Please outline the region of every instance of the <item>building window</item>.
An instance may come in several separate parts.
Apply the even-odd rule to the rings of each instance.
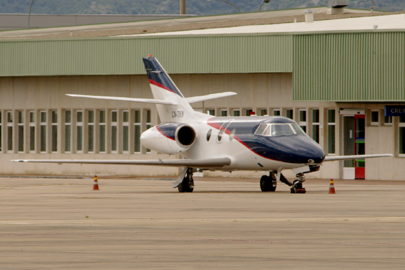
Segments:
[[[307,132],[307,111],[305,110],[299,110],[299,124],[303,131],[306,132]]]
[[[146,129],[147,131],[150,127],[151,129],[151,110],[146,110]],[[147,148],[146,151],[147,152],[151,152],[151,150]]]
[[[111,150],[112,152],[116,152],[117,150],[117,146],[118,140],[117,135],[118,137],[118,112],[116,111],[111,111]]]
[[[293,109],[286,109],[286,117],[292,119],[293,119]]]
[[[263,116],[267,115],[267,109],[260,109],[259,112],[259,116]]]
[[[327,133],[328,137],[328,153],[331,154],[335,154],[335,110],[333,109],[327,111],[328,121],[327,125],[328,125]]]
[[[6,112],[7,120],[7,139],[7,151],[12,151],[13,149],[13,115],[11,111],[7,111],[9,112]]]
[[[40,114],[40,152],[46,152],[47,149],[46,145],[47,139],[46,129],[47,131],[47,112],[45,111],[41,111]]]
[[[233,109],[233,116],[239,117],[241,114],[239,109],[235,109],[234,111]]]
[[[404,156],[405,156],[405,116],[400,116],[399,119],[399,137],[398,135],[399,141],[399,155]]]
[[[249,116],[253,114],[254,114],[252,109],[245,109],[245,114],[243,115],[248,116]]]
[[[378,125],[379,123],[379,112],[377,111],[371,111],[371,120],[370,118],[371,125]]]
[[[53,152],[57,152],[57,133],[58,125],[57,112],[58,111],[54,110],[52,111],[51,112],[51,151]]]
[[[83,150],[83,112],[81,111],[76,111],[76,151],[78,152],[82,152]]]
[[[273,109],[273,116],[280,116],[281,115],[281,111],[279,109],[275,109],[274,111]]]
[[[312,139],[318,143],[319,143],[319,133],[320,129],[319,122],[319,109],[313,109],[312,112]]]
[[[225,117],[228,116],[228,111],[226,109],[222,109],[221,111],[220,109],[220,115],[221,117]]]
[[[141,147],[140,146],[141,127],[141,114],[139,110],[135,110],[134,113],[134,152],[140,152]]]
[[[208,116],[209,115],[215,116],[215,110],[213,109],[208,109],[207,112]]]
[[[28,116],[29,114],[29,150],[30,152],[34,152],[36,148],[35,141],[36,143],[36,137],[35,139],[36,133],[35,135],[36,131],[35,123],[36,125],[35,112],[33,111],[29,111]]]
[[[88,123],[87,130],[88,128],[87,133],[88,137],[87,138],[87,150],[89,153],[93,153],[94,151],[94,132],[95,134],[94,125],[94,112],[93,110],[89,110],[88,112],[87,110]]]
[[[100,110],[99,113],[99,152],[101,153],[105,153],[106,149],[106,115],[105,110]]]
[[[123,135],[122,133],[123,146],[123,150],[124,152],[128,152],[129,150],[129,111],[123,111],[122,113],[123,131],[122,129]]]
[[[24,150],[24,113],[23,111],[19,111],[17,112],[18,122],[18,152],[23,152]]]
[[[392,116],[384,116],[384,125],[392,125]]]
[[[71,112],[70,110],[66,110],[65,113],[65,152],[70,152],[71,150]]]

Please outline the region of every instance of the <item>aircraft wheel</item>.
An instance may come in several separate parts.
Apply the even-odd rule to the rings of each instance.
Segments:
[[[181,194],[182,193],[186,192],[185,188],[183,187],[183,183],[180,183],[178,186],[178,190]]]
[[[263,175],[260,180],[260,187],[263,192],[274,192],[276,189],[276,182],[274,181],[269,176]]]
[[[182,182],[178,187],[178,191],[182,193],[185,192],[193,192],[194,188],[194,183],[193,179],[189,180],[188,178],[184,178]]]
[[[298,180],[294,180],[293,183],[293,187],[294,185],[296,189],[302,189],[303,187],[302,188],[302,183],[296,183],[300,181]]]

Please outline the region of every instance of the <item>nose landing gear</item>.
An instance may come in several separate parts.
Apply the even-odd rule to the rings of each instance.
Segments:
[[[183,180],[177,187],[179,192],[183,193],[184,192],[193,192],[194,188],[193,173],[192,168],[188,168],[187,172]]]
[[[304,174],[302,173],[300,173],[296,175],[298,178],[297,180],[294,180],[290,190],[292,194],[293,193],[306,193],[306,189],[304,188],[303,188],[302,184],[305,180]]]

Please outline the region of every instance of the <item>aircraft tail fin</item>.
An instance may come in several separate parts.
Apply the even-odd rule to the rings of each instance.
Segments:
[[[195,112],[192,108],[189,103],[167,73],[159,62],[155,57],[150,56],[143,58],[144,63],[147,74],[154,99],[160,100],[164,100],[176,105],[171,105],[157,104],[157,109],[162,122],[182,122],[192,118],[192,117]]]

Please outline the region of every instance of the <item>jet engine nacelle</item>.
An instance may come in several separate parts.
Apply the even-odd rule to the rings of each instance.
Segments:
[[[186,124],[182,123],[168,123],[152,127],[143,133],[141,137],[141,142],[144,147],[152,149],[156,151],[168,154],[176,154],[181,153],[188,150],[194,143],[196,139],[196,133],[194,129],[190,126]]]

